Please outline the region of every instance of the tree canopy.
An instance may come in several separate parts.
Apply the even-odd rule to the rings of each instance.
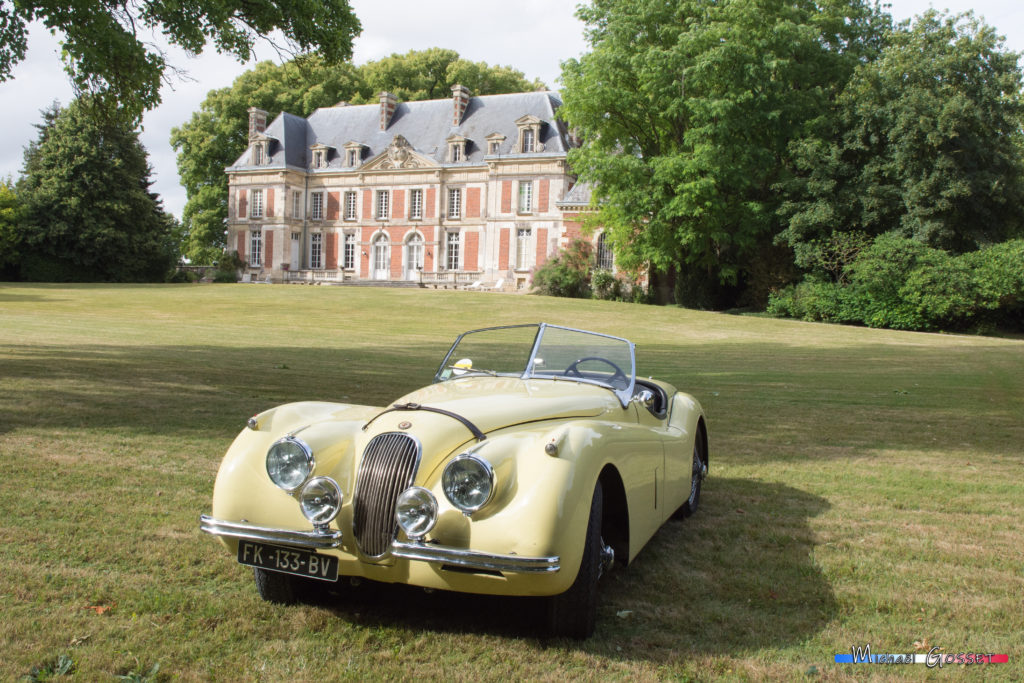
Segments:
[[[62,111],[56,105],[45,112],[38,139],[26,149],[24,169],[17,185],[17,203],[4,218],[4,233],[3,248],[17,251],[21,279],[48,281],[163,281],[176,261],[178,239],[174,218],[164,212],[157,196],[150,191],[150,171],[145,150],[133,128],[122,122],[94,117],[88,104],[77,100]]]
[[[306,117],[319,107],[333,106],[341,100],[356,104],[374,102],[382,89],[392,92],[401,100],[410,101],[451,97],[451,85],[464,84],[476,95],[532,91],[544,86],[538,80],[530,81],[520,72],[508,67],[464,60],[453,50],[433,48],[389,57],[357,67],[348,63],[333,64],[316,57],[293,60],[280,65],[264,62],[238,77],[231,87],[210,91],[199,109],[188,122],[172,130],[171,143],[177,152],[179,175],[188,197],[182,216],[186,233],[184,252],[195,261],[214,260],[222,249],[226,225],[228,182],[224,171],[245,149],[248,143],[248,108],[254,106],[275,114],[282,111]]]
[[[237,0],[143,0],[127,3],[92,0],[72,3],[49,0],[21,0],[0,3],[0,81],[10,78],[14,66],[24,58],[27,49],[28,23],[39,19],[47,28],[62,35],[62,59],[77,92],[94,94],[91,103],[120,114],[133,122],[160,102],[159,89],[169,67],[166,57],[148,39],[149,34],[161,34],[168,42],[194,54],[201,53],[209,40],[219,52],[233,54],[243,61],[251,60],[254,41],[279,29],[286,39],[283,49],[299,53],[316,51],[331,63],[350,59],[353,39],[362,29],[347,0],[271,0],[264,2],[241,2]]]
[[[782,238],[796,250],[798,261],[806,267],[834,233],[856,231],[875,236],[894,230],[925,245],[960,253],[1012,238],[1024,229],[1024,154],[1022,78],[1017,55],[1006,51],[995,31],[968,14],[948,18],[929,10],[912,24],[895,29],[877,59],[859,65],[837,100],[828,123],[793,145],[797,177],[784,191],[789,200],[783,211],[789,222]]]
[[[563,116],[584,142],[569,158],[581,178],[596,184],[593,222],[608,227],[620,264],[650,267],[654,282],[663,274],[676,279],[676,301],[697,307],[759,303],[797,277],[797,267],[842,284],[858,254],[878,236],[892,232],[926,246],[960,254],[1022,235],[1024,195],[1024,113],[1019,55],[1007,51],[993,29],[968,14],[952,17],[932,12],[896,27],[876,0],[626,0],[618,2],[595,1],[579,9],[593,51],[563,65]]]

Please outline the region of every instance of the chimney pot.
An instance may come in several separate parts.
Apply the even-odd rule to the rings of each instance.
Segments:
[[[471,97],[471,91],[466,87],[460,84],[452,86],[454,111],[453,112],[453,126],[460,126]]]
[[[257,136],[265,131],[267,123],[268,112],[256,107],[251,107],[248,109],[249,119],[249,141],[252,142]]]
[[[396,96],[383,90],[379,95],[380,99],[380,129],[386,131],[397,106],[397,100]]]

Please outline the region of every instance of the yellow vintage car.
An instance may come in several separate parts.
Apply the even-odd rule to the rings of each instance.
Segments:
[[[618,337],[542,323],[473,330],[460,335],[444,357],[433,383],[383,407],[317,402],[290,403],[254,416],[226,453],[216,478],[211,515],[201,515],[200,529],[218,537],[243,565],[253,566],[257,590],[265,600],[287,604],[339,580],[369,580],[472,593],[545,597],[546,632],[551,636],[585,638],[596,628],[598,580],[617,563],[628,565],[667,518],[694,513],[708,469],[707,427],[699,401],[664,382],[636,377],[635,345]]]

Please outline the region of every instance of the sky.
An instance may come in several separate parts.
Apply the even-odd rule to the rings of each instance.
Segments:
[[[464,58],[493,65],[509,65],[523,72],[530,79],[537,78],[557,90],[561,62],[586,52],[582,23],[574,17],[577,0],[519,0],[511,4],[503,0],[387,0],[350,0],[364,30],[354,43],[353,61],[358,65],[393,54],[434,47],[454,49]],[[169,143],[171,129],[188,121],[210,90],[226,87],[251,66],[209,49],[196,58],[170,47],[170,63],[188,72],[191,80],[176,80],[162,89],[162,104],[144,116],[141,140],[149,154],[154,190],[162,197],[165,209],[179,218],[187,197],[178,180],[174,150]],[[0,110],[5,132],[0,138],[0,179],[17,178],[22,166],[24,147],[37,137],[41,114],[55,99],[66,105],[74,97],[59,58],[58,41],[37,23],[33,25],[26,59],[14,69],[13,78],[0,84]],[[898,20],[914,17],[931,7],[952,12],[974,11],[1006,38],[1007,49],[1024,53],[1024,2],[1014,0],[891,0],[891,14]],[[257,44],[257,59],[280,61],[275,52],[265,44]]]

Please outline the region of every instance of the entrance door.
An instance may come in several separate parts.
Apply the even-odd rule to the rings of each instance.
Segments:
[[[409,280],[417,280],[424,264],[424,247],[423,238],[419,233],[414,233],[406,240],[405,251],[405,264],[404,279]]]
[[[374,240],[372,250],[372,278],[376,280],[388,280],[390,277],[390,254],[389,241],[386,234],[381,233]]]

